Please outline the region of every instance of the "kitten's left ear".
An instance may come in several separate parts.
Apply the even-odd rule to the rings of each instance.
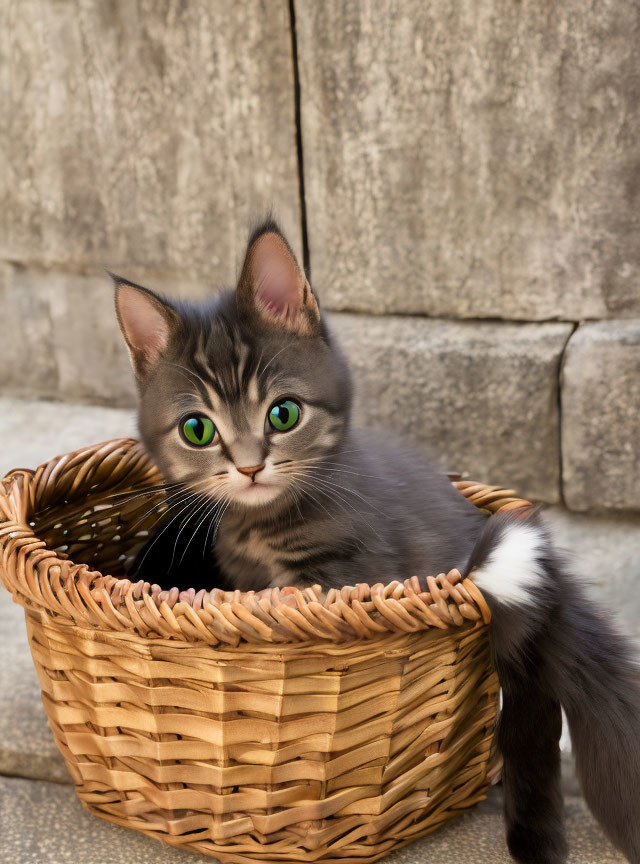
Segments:
[[[280,328],[305,336],[315,335],[319,331],[320,315],[318,305],[307,280],[286,240],[275,223],[269,222],[253,233],[249,243],[237,288],[238,301],[245,310],[256,313],[265,321]]]
[[[115,284],[115,301],[117,318],[129,352],[134,370],[140,382],[154,366],[167,347],[171,336],[178,329],[180,320],[177,312],[167,303],[150,290],[109,273]]]

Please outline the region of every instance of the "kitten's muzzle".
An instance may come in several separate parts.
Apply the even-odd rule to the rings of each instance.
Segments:
[[[252,482],[255,482],[256,475],[265,468],[265,464],[257,466],[241,467],[236,466],[239,473],[251,478]]]

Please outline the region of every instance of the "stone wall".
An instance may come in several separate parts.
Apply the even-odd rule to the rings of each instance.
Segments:
[[[3,393],[128,406],[136,396],[112,309],[111,289],[102,265],[168,293],[198,298],[235,279],[249,224],[272,206],[311,271],[312,280],[356,368],[359,419],[405,432],[444,464],[547,502],[636,526],[640,506],[640,108],[637,55],[640,21],[638,4],[611,0],[585,7],[575,0],[551,7],[532,0],[469,0],[449,5],[430,0],[323,0],[157,3],[148,0],[26,0],[10,3],[0,53],[2,192],[0,219],[0,361]]]

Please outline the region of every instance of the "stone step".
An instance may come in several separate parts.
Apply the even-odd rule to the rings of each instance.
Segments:
[[[0,478],[13,468],[34,468],[56,455],[60,455],[75,449],[112,438],[136,435],[133,410],[108,408],[89,405],[31,399],[0,398]]]
[[[37,782],[9,777],[0,777],[0,864],[133,864],[193,864],[199,858],[190,853],[176,849],[137,832],[118,827],[96,817],[84,810],[71,786],[41,781]]]
[[[638,590],[638,580],[640,576],[640,514],[598,516],[575,513],[555,505],[544,510],[545,519],[550,527],[556,546],[563,551],[571,570],[584,586],[602,610],[608,609],[613,612],[625,633],[640,641],[640,598]]]
[[[212,860],[171,847],[133,831],[113,825],[90,814],[82,808],[71,787],[44,782],[35,782],[13,778],[0,778],[0,864],[131,864],[188,864],[197,860]],[[500,790],[494,787],[486,801],[432,835],[416,841],[384,859],[387,864],[423,864],[426,860],[444,864],[512,864],[505,842]],[[567,822],[570,850],[568,864],[624,864],[624,859],[607,841],[580,799],[571,799],[567,804]]]
[[[21,607],[13,603],[7,591],[0,587],[0,704],[0,774],[70,783],[71,779],[49,728],[41,698],[40,687],[32,661],[28,645],[23,611]]]
[[[0,773],[57,781],[70,782],[70,778],[49,729],[41,700],[40,689],[29,651],[22,608],[11,602],[10,595],[0,586],[0,729]],[[14,467],[33,468],[55,455],[110,438],[135,434],[133,411],[33,400],[4,399],[0,401],[0,477]]]

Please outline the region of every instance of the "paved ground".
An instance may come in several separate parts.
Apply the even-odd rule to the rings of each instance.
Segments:
[[[177,864],[199,858],[102,821],[86,813],[75,798],[68,773],[52,739],[41,702],[39,687],[28,650],[22,610],[12,602],[4,589],[0,587],[0,776],[0,825],[0,864],[148,864]],[[0,476],[11,467],[33,467],[50,456],[89,443],[135,432],[131,412],[100,408],[0,399]],[[504,842],[499,789],[493,790],[488,801],[452,825],[388,857],[388,864],[497,864],[510,862]],[[567,808],[572,864],[611,864],[625,861],[609,846],[578,796],[569,771]],[[570,535],[577,530],[573,524],[563,528]],[[608,540],[602,535],[600,545]]]
[[[91,444],[117,437],[135,435],[134,411],[36,400],[0,398],[0,477],[13,468],[33,468],[54,456]]]
[[[210,859],[167,846],[155,840],[98,819],[84,811],[70,786],[0,777],[0,864],[135,864],[189,864]],[[385,864],[507,864],[511,861],[504,842],[499,790],[494,790],[488,800],[455,822],[385,858]],[[611,849],[579,799],[572,799],[567,806],[569,838],[571,849],[569,864],[624,864],[624,859]]]

